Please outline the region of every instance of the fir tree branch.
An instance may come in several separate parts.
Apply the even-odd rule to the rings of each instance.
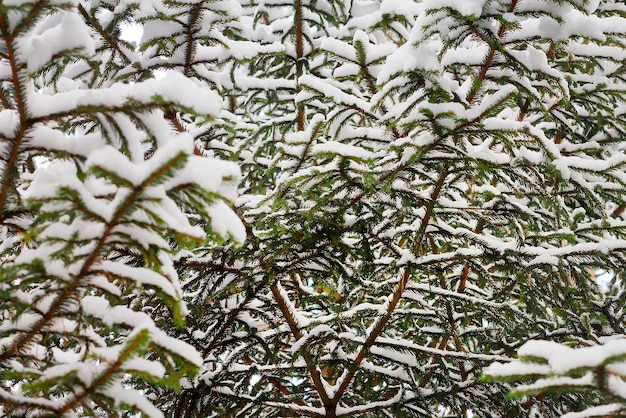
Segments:
[[[85,22],[95,30],[106,42],[110,48],[116,51],[123,60],[123,65],[129,65],[132,63],[132,59],[127,55],[126,51],[119,46],[119,39],[112,36],[110,32],[106,31],[95,17],[89,14],[89,12],[84,8],[83,4],[79,3],[78,8],[79,13],[83,16]]]
[[[497,51],[496,46],[491,45],[485,61],[478,76],[471,89],[467,97],[467,102],[471,104],[474,100],[486,78],[487,73],[493,64],[493,60]],[[501,39],[504,35],[506,31],[506,28],[504,24],[502,24],[498,32],[497,37]],[[517,5],[518,0],[511,0],[511,4],[508,11],[509,13],[513,13]]]
[[[301,88],[299,81],[300,77],[304,74],[304,30],[303,9],[302,0],[295,0],[294,7],[294,20],[296,40],[296,80],[297,84],[296,94],[300,92]],[[305,110],[303,104],[298,104],[296,110],[297,131],[303,131],[305,128]]]
[[[30,3],[32,4],[31,9],[27,16],[23,19],[21,19],[19,24],[13,29],[12,34],[12,38],[15,39],[27,28],[37,20],[41,13],[45,12],[44,7],[50,2],[47,0],[40,0],[35,3]],[[0,26],[4,26],[2,20],[0,20]],[[65,4],[66,7],[69,4]],[[0,19],[2,19],[3,15]]]
[[[134,336],[117,358],[107,367],[105,371],[92,381],[90,385],[84,389],[81,393],[75,396],[55,411],[60,417],[76,407],[87,398],[93,395],[118,373],[123,365],[145,342],[149,337],[149,330],[143,329],[138,335]]]
[[[349,386],[366,355],[384,329],[392,314],[400,300],[411,277],[411,268],[405,268],[395,292],[391,298],[384,314],[378,319],[376,324],[359,350],[357,355],[348,369],[332,399],[332,405],[335,408]],[[436,203],[443,188],[445,180],[449,172],[449,168],[446,163],[441,169],[438,180],[432,193],[425,213],[414,241],[414,247],[419,247],[425,236],[426,230],[431,218],[434,214]]]
[[[19,354],[21,350],[29,344],[44,328],[48,324],[57,317],[60,310],[70,297],[71,298],[75,294],[88,276],[93,265],[97,263],[102,255],[102,252],[110,236],[128,210],[133,204],[139,195],[154,181],[177,164],[179,158],[184,158],[184,154],[180,154],[162,166],[140,184],[132,189],[125,198],[118,206],[112,216],[110,221],[105,223],[103,232],[86,258],[79,272],[73,276],[72,280],[59,295],[55,297],[46,313],[32,325],[30,330],[24,333],[7,347],[3,351],[0,355],[0,364]]]
[[[366,82],[370,91],[371,95],[375,95],[379,90],[375,83],[374,78],[370,71],[368,66],[365,60],[366,58],[365,53],[361,53],[359,50],[358,56],[359,60],[359,64],[361,71],[365,76]],[[391,131],[396,140],[402,136],[395,125],[392,124]],[[382,102],[382,98],[379,107],[383,115],[388,113],[386,105]]]
[[[214,345],[223,337],[225,333],[236,320],[238,316],[245,308],[249,304],[258,296],[258,292],[267,284],[263,283],[259,283],[251,292],[247,294],[243,301],[235,308],[231,310],[225,320],[220,324],[217,332],[213,335],[211,339],[203,349],[202,353],[205,357],[214,349]]]
[[[27,77],[18,66],[18,58],[14,43],[15,36],[15,32],[10,32],[10,23],[7,19],[7,15],[0,13],[0,32],[5,43],[8,57],[8,63],[11,69],[11,82],[13,85],[16,107],[20,120],[19,128],[9,147],[8,158],[5,164],[0,185],[0,216],[3,220],[10,188],[15,184],[15,176],[17,172],[16,165],[21,152],[21,145],[27,130],[29,128],[25,94],[23,83]],[[44,2],[42,1],[38,3],[37,8],[41,8]]]
[[[0,104],[2,105],[2,109],[11,109],[12,107],[6,92],[4,88],[3,84],[0,80]]]
[[[171,108],[177,104],[170,102],[163,103],[145,102],[143,103],[139,102],[132,101],[121,106],[91,105],[82,105],[66,110],[49,114],[45,116],[28,119],[28,124],[33,125],[40,123],[61,122],[66,118],[72,118],[84,116],[91,116],[99,114],[109,114],[120,113],[129,116],[139,113]]]
[[[306,350],[302,354],[307,366],[308,373],[314,384],[314,387],[327,413],[334,408],[331,398],[328,395],[323,384],[321,375],[311,355]],[[293,315],[289,306],[289,302],[284,299],[279,287],[277,280],[271,287],[272,294],[280,310],[288,324],[291,332],[297,341],[302,338],[302,334]],[[327,415],[329,418],[331,415]]]
[[[183,133],[187,131],[180,121],[178,119],[176,112],[172,111],[164,113],[164,117],[171,123],[178,132]],[[194,139],[194,155],[203,156],[202,152],[198,147]]]
[[[186,39],[185,46],[185,57],[184,61],[183,70],[184,75],[189,77],[190,75],[191,68],[193,64],[193,57],[196,44],[194,40],[194,35],[195,33],[194,26],[198,24],[198,20],[203,6],[203,2],[199,2],[193,6],[190,14],[189,15],[189,20],[185,26],[185,35]]]

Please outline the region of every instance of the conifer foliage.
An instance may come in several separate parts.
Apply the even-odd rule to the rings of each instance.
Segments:
[[[622,313],[626,240],[624,76],[626,9],[618,0],[292,0],[12,1],[0,3],[0,154],[1,262],[0,405],[8,416],[119,416],[127,411],[178,417],[326,417],[555,416],[586,409],[597,415],[621,411]],[[518,388],[520,397],[558,388],[565,394],[509,401],[507,384],[485,381],[548,378]],[[579,353],[594,353],[594,360],[564,367],[550,353]],[[607,294],[595,283],[598,269],[615,275]],[[138,44],[125,40],[122,28],[129,24],[144,31]],[[588,388],[596,384],[604,399],[589,391],[567,391],[573,385]],[[247,233],[228,203],[235,202]]]
[[[116,15],[112,5],[59,1],[5,1],[0,4],[0,200],[2,245],[0,249],[0,308],[3,314],[0,327],[0,413],[4,416],[120,416],[126,411],[142,412],[146,417],[164,415],[138,388],[140,380],[176,390],[182,377],[195,375],[203,359],[193,347],[169,335],[150,318],[154,307],[165,306],[168,323],[182,328],[188,311],[174,264],[176,252],[205,243],[213,219],[217,232],[243,240],[243,228],[225,202],[234,199],[240,171],[235,164],[195,156],[193,135],[176,130],[166,118],[168,113],[184,112],[205,121],[220,114],[221,97],[199,83],[172,72],[158,81],[138,65],[133,47],[118,38],[124,15]]]

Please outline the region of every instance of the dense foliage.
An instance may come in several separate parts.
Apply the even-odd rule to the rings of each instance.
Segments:
[[[171,389],[179,388],[181,377],[194,376],[202,364],[202,357],[193,347],[170,335],[155,323],[153,312],[161,313],[171,326],[183,327],[187,309],[175,264],[178,252],[206,243],[212,219],[217,232],[244,240],[244,228],[223,200],[234,200],[240,172],[237,165],[193,155],[193,136],[179,131],[165,118],[170,112],[184,112],[203,121],[219,115],[221,99],[214,92],[174,72],[159,80],[134,70],[135,53],[128,43],[109,41],[119,30],[108,33],[106,20],[119,24],[102,10],[88,10],[78,2],[4,2],[0,6],[0,137],[1,147],[0,208],[2,214],[0,260],[0,307],[3,315],[0,327],[0,413],[5,416],[119,416],[124,410],[141,412],[147,416],[163,415],[136,386],[140,380]]]
[[[124,415],[127,411],[179,417],[264,416],[442,417],[449,416],[554,417],[575,410],[618,411],[624,397],[592,375],[607,364],[619,387],[623,357],[622,343],[624,294],[621,279],[625,263],[625,111],[626,5],[613,0],[294,0],[10,1],[0,4],[0,134],[2,230],[0,300],[4,316],[0,332],[0,402],[6,415]],[[558,389],[563,395],[507,400],[510,385],[485,381],[551,378],[519,387],[521,397]],[[552,361],[552,350],[573,359],[586,355],[566,346],[593,351],[595,360],[567,370]],[[561,374],[600,390],[573,392]],[[598,270],[614,276],[607,292],[596,281]],[[142,31],[139,42],[129,40],[128,31]],[[234,202],[247,234],[227,202]]]

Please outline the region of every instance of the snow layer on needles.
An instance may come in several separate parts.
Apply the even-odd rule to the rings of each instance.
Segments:
[[[86,112],[93,108],[105,108],[110,112],[118,108],[129,105],[129,100],[147,104],[158,98],[164,102],[175,103],[204,115],[219,116],[222,106],[222,100],[219,95],[205,87],[201,84],[177,72],[169,72],[159,79],[152,79],[134,84],[116,83],[107,88],[99,89],[83,89],[53,94],[43,94],[31,91],[28,99],[31,115],[36,118],[42,118],[57,114],[82,113],[78,108],[85,108]]]
[[[461,1],[457,0],[425,0],[424,5],[426,10],[435,9],[446,7],[450,8],[465,16],[474,16],[478,17],[482,15],[482,11],[487,0],[465,0]]]

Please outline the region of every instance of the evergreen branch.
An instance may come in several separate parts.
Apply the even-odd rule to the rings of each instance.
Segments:
[[[132,206],[140,195],[153,182],[163,175],[173,167],[179,164],[181,158],[186,158],[185,154],[179,154],[169,161],[149,176],[139,185],[131,190],[121,203],[117,207],[110,220],[104,224],[104,230],[91,251],[83,263],[79,272],[73,276],[72,280],[59,295],[55,297],[47,311],[36,323],[32,325],[30,331],[25,332],[18,338],[13,341],[0,355],[0,364],[15,356],[39,334],[44,327],[57,317],[58,312],[67,301],[70,298],[74,295],[90,272],[93,265],[97,263],[108,240],[121,219]]]
[[[486,78],[487,73],[491,67],[496,53],[497,49],[495,45],[491,45],[485,61],[478,76],[476,80],[473,84],[471,89],[467,97],[467,102],[471,104],[474,100]],[[501,39],[504,35],[506,31],[506,27],[502,22],[501,26],[498,32],[497,37]],[[508,11],[510,13],[514,12],[517,5],[518,0],[511,0],[511,4]]]
[[[185,26],[185,37],[186,35],[185,49],[184,68],[183,72],[185,76],[189,76],[190,71],[192,66],[193,54],[196,44],[194,41],[194,26],[198,24],[198,20],[200,16],[200,12],[204,3],[200,2],[193,6],[190,14],[189,15],[189,20]]]
[[[303,8],[302,0],[294,0],[294,21],[296,37],[296,80],[300,79],[304,72],[304,45],[303,41],[304,35]],[[305,128],[305,110],[303,104],[297,104],[296,112],[297,130],[302,132]],[[301,88],[300,84],[297,84],[296,94],[300,92]]]
[[[76,407],[87,398],[93,395],[117,374],[123,371],[121,367],[148,341],[150,332],[149,329],[143,329],[131,338],[115,361],[108,365],[105,371],[92,381],[89,386],[85,388],[82,392],[66,402],[62,406],[54,411],[60,416],[70,411]]]
[[[23,82],[26,77],[22,74],[18,65],[18,58],[14,43],[15,34],[10,32],[10,23],[7,19],[7,15],[0,13],[0,32],[5,43],[8,57],[8,63],[11,69],[11,82],[13,85],[16,108],[20,118],[19,128],[11,142],[9,156],[5,164],[0,185],[0,208],[1,218],[4,219],[9,190],[15,182],[16,166],[20,153],[20,147],[28,128],[27,119],[28,121],[24,88]],[[41,0],[39,3],[38,9],[42,7],[45,1]]]
[[[130,116],[137,113],[145,113],[156,110],[167,109],[174,107],[179,107],[179,105],[173,102],[158,103],[156,102],[144,102],[136,101],[130,98],[127,104],[120,106],[94,105],[83,105],[79,106],[59,112],[52,113],[45,116],[27,119],[30,126],[40,123],[48,123],[61,122],[66,118],[72,118],[84,116],[91,116],[99,114],[114,114],[118,113]]]
[[[7,110],[12,108],[12,106],[10,102],[6,92],[4,88],[2,81],[0,81],[0,102],[2,106],[3,109],[7,109]]]
[[[39,0],[33,4],[26,18],[22,19],[18,25],[13,29],[11,36],[12,40],[16,38],[24,31],[36,21],[45,11],[45,6],[47,6],[49,2],[48,0]],[[0,21],[0,26],[3,26],[4,22]],[[3,13],[0,19],[5,18]],[[64,6],[68,6],[67,2]],[[4,34],[4,27],[2,30]]]
[[[375,342],[378,336],[381,334],[400,300],[408,282],[411,276],[411,269],[405,268],[404,272],[394,293],[390,300],[385,312],[382,317],[378,319],[376,324],[370,332],[366,340],[361,346],[355,359],[350,366],[347,372],[343,377],[341,382],[332,399],[333,404],[333,408],[335,408],[351,382],[365,356]],[[419,247],[425,235],[426,230],[431,218],[434,214],[436,202],[443,188],[444,182],[448,174],[449,167],[445,164],[440,173],[438,181],[432,193],[427,209],[421,222],[420,228],[416,235],[414,243],[414,247]]]
[[[122,57],[124,61],[124,65],[129,65],[133,61],[123,49],[119,45],[119,40],[111,35],[111,33],[106,31],[95,17],[89,14],[89,12],[84,8],[83,4],[78,4],[78,10],[81,15],[85,20],[106,42],[110,47],[118,53],[120,57]]]
[[[305,351],[302,355],[306,362],[308,373],[314,384],[314,387],[327,413],[327,414],[334,409],[331,399],[326,392],[325,387],[322,381],[322,377],[309,352]],[[297,342],[303,336],[291,311],[290,303],[284,298],[280,289],[278,280],[271,287],[272,294],[280,310],[288,324],[291,331]],[[333,415],[327,415],[328,418]]]
[[[247,294],[245,298],[236,308],[231,310],[228,315],[219,326],[218,330],[212,337],[203,350],[203,355],[207,356],[214,347],[212,346],[223,337],[225,333],[235,321],[239,315],[252,300],[257,297],[258,292],[267,284],[263,283],[259,283],[251,292]]]

